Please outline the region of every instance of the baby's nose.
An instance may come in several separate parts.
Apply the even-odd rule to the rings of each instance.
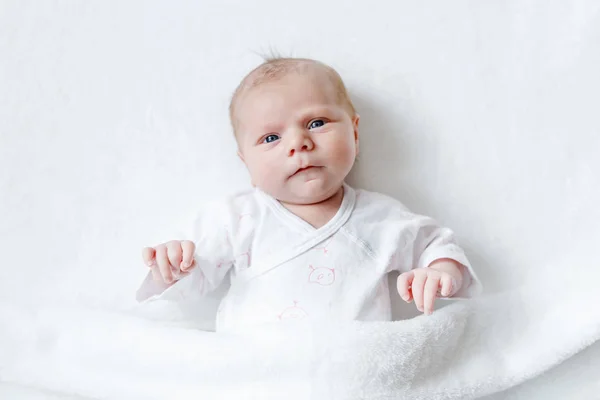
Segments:
[[[294,134],[290,141],[289,150],[289,156],[293,156],[296,152],[309,151],[314,148],[314,144],[312,140],[309,135],[303,132],[303,133]]]

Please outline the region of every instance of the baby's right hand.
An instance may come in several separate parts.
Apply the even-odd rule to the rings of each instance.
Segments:
[[[195,243],[185,240],[183,241],[171,241],[152,247],[147,247],[143,249],[142,256],[146,265],[151,268],[152,274],[155,281],[171,284],[180,277],[181,273],[186,273],[195,267],[194,253],[195,249]]]

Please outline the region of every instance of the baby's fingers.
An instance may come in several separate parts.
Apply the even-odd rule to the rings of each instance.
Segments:
[[[440,282],[441,288],[440,295],[443,297],[447,297],[451,295],[455,289],[453,284],[453,280],[451,276],[449,275],[444,275],[441,280]]]
[[[397,289],[399,294],[404,301],[408,302],[412,302],[412,294],[410,290],[411,285],[414,278],[414,271],[410,271],[400,275],[397,280]]]
[[[155,249],[151,247],[147,247],[142,250],[142,257],[144,262],[148,267],[152,267],[152,266],[155,262]]]
[[[424,296],[425,284],[427,280],[427,274],[420,270],[419,273],[415,274],[415,278],[412,283],[411,287],[412,293],[415,303],[415,305],[419,311],[424,312]]]
[[[185,272],[194,267],[194,256],[195,246],[193,242],[185,240],[181,242],[182,255],[182,260],[181,264],[180,269]]]
[[[163,283],[164,281],[160,272],[159,268],[156,263],[150,267],[151,269],[152,277],[155,282],[158,282]]]
[[[440,277],[434,275],[428,277],[424,288],[424,297],[423,301],[424,313],[428,315],[432,314],[434,306],[435,299],[436,299],[440,283]]]
[[[180,270],[180,266],[182,262],[182,251],[181,242],[177,241],[171,241],[166,243],[167,251],[167,255],[171,266],[177,274]]]
[[[173,282],[173,274],[170,262],[168,256],[167,251],[167,247],[164,245],[159,245],[156,249],[156,262],[161,275],[165,283],[169,284]]]

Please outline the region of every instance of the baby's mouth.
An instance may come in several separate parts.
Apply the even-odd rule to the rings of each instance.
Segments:
[[[292,177],[303,173],[309,171],[320,168],[320,167],[310,165],[310,166],[305,167],[297,169],[291,176]]]

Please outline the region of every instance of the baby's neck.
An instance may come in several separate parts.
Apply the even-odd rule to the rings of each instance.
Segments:
[[[337,213],[341,205],[344,194],[343,186],[334,195],[325,200],[318,203],[310,204],[297,204],[281,203],[285,208],[317,229],[318,229],[328,223]]]

